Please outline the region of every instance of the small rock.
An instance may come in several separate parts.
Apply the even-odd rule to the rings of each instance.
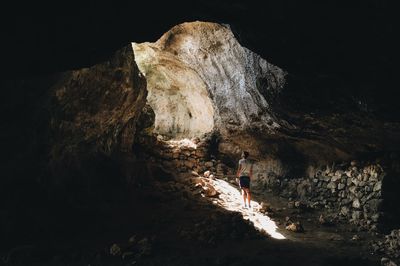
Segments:
[[[120,254],[121,253],[121,249],[117,244],[113,244],[110,248],[110,253],[112,256],[116,256]]]
[[[205,189],[206,195],[208,197],[217,197],[219,194],[216,190],[211,184],[207,184],[204,189]]]
[[[337,186],[335,182],[330,182],[329,184],[328,182],[327,188],[330,189],[336,189]]]
[[[204,165],[209,168],[213,167],[214,163],[211,161],[209,161],[204,164]]]
[[[260,207],[260,212],[264,213],[267,212],[271,212],[272,210],[269,204],[265,202],[262,202],[260,206],[261,208]]]
[[[380,191],[382,187],[382,181],[378,181],[378,183],[377,181],[374,187],[373,186],[373,191],[376,192],[376,191]]]
[[[299,223],[301,222],[297,222],[295,223],[290,223],[290,224],[286,226],[286,230],[296,232],[304,232],[304,230],[301,224]]]
[[[326,221],[322,214],[321,214],[318,219],[318,222],[321,224],[325,224],[326,222]]]
[[[194,176],[198,177],[199,176],[198,172],[194,171],[193,171],[190,173]]]
[[[142,238],[138,243],[139,253],[136,255],[139,257],[143,256],[147,256],[151,254],[151,251],[152,247],[150,241],[149,242],[148,238]]]
[[[134,252],[130,251],[126,251],[128,252],[124,252],[121,257],[123,258],[121,259],[128,259],[133,257],[134,256]]]
[[[341,209],[340,213],[345,216],[347,216],[349,212],[349,208],[345,206],[344,205]]]
[[[352,204],[353,208],[359,209],[361,206],[359,199],[356,198],[353,202]]]
[[[381,265],[384,266],[397,266],[397,264],[389,259],[385,257],[384,256],[381,260]]]

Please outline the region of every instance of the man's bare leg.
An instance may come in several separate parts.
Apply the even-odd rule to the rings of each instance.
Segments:
[[[248,206],[251,207],[251,203],[250,205],[251,199],[251,194],[249,189],[246,189],[247,200],[248,202]]]
[[[242,191],[243,198],[244,206],[246,206],[246,200],[247,196],[246,189],[243,188]]]

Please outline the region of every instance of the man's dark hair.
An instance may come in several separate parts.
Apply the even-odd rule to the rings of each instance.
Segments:
[[[247,151],[243,151],[244,157],[246,160],[248,158],[249,154],[249,152]]]

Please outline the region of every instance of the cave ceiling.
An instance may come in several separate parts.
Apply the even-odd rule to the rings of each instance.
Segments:
[[[117,50],[132,42],[154,41],[171,27],[183,22],[199,20],[229,24],[236,37],[242,45],[255,52],[270,62],[288,71],[291,82],[313,97],[322,92],[325,97],[333,98],[345,96],[380,104],[380,109],[387,113],[397,112],[397,91],[394,86],[395,64],[392,54],[395,49],[395,15],[389,1],[294,1],[290,0],[280,1],[213,1],[209,0],[192,2],[176,1],[135,1],[106,4],[89,1],[83,3],[63,2],[41,4],[35,3],[15,3],[4,9],[6,16],[2,16],[2,75],[6,78],[47,74],[90,66],[106,60]]]

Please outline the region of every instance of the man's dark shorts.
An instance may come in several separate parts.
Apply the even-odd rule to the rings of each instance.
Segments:
[[[240,176],[239,183],[241,188],[246,188],[250,189],[250,177],[248,176]]]

